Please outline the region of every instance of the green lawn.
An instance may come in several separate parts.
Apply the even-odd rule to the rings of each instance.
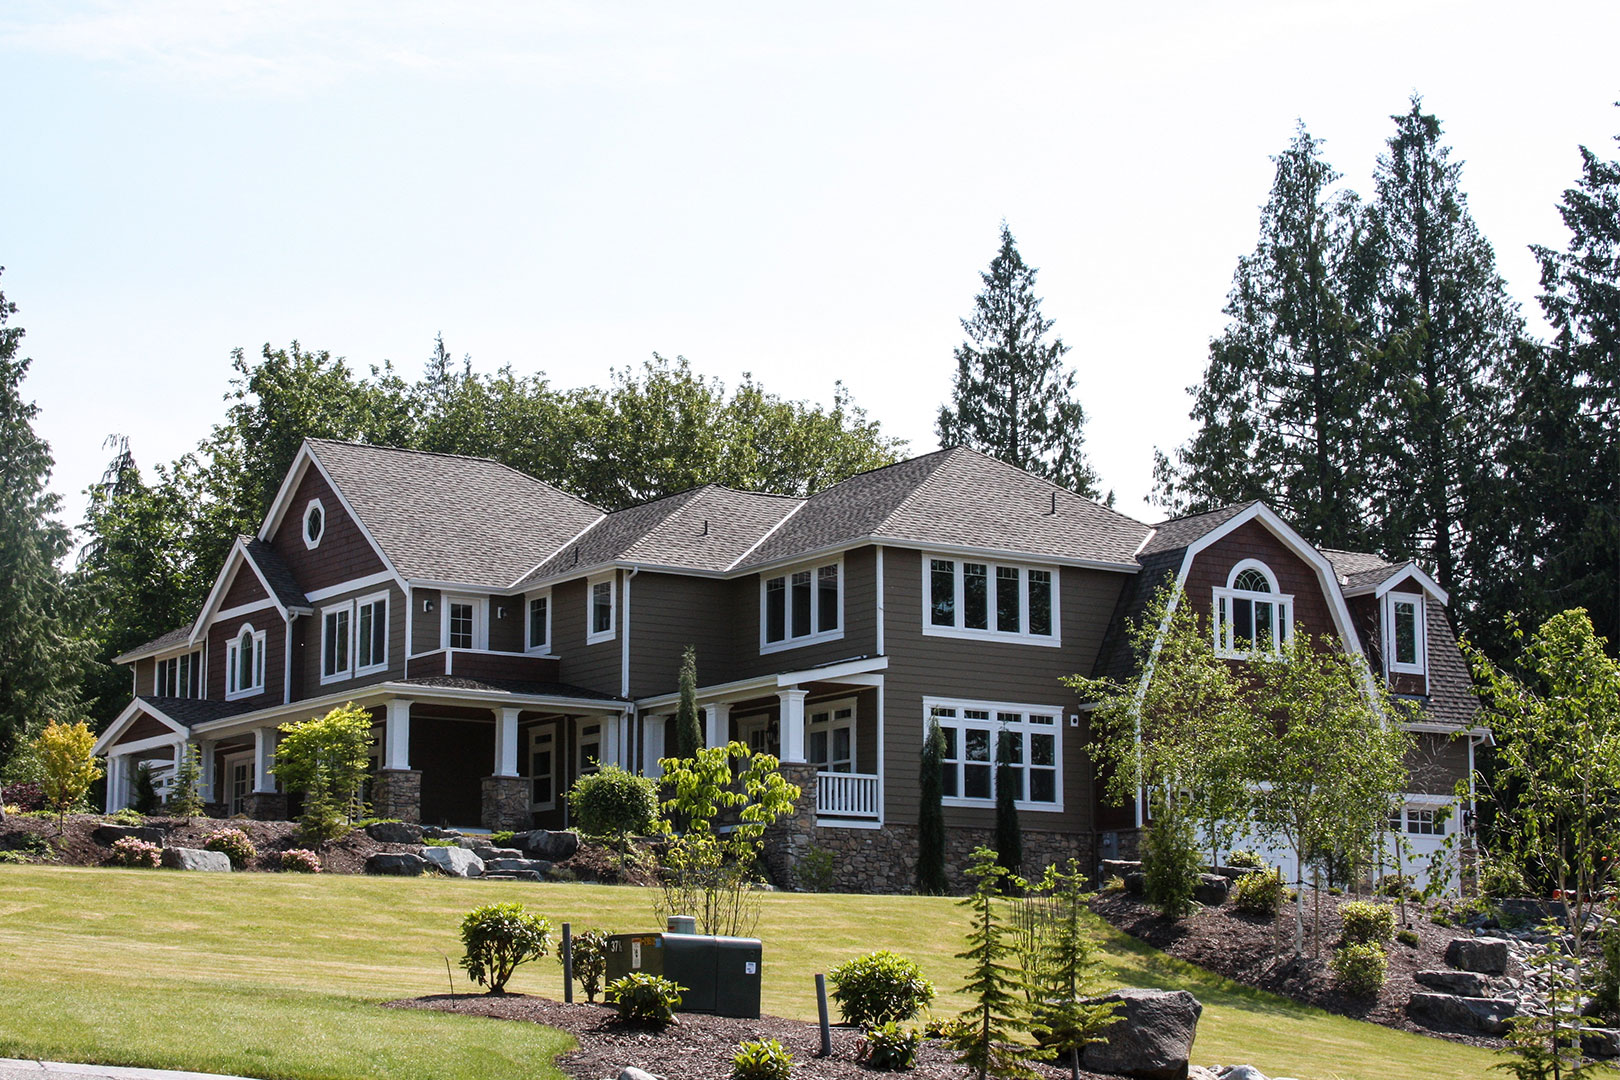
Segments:
[[[372,1007],[376,1001],[447,990],[445,959],[458,956],[458,919],[475,903],[519,899],[559,921],[617,931],[655,929],[646,892],[624,887],[261,874],[228,875],[0,865],[0,1057],[37,1057],[317,1080],[558,1077],[546,1062],[569,1043],[566,1036],[533,1026]],[[1100,926],[1112,977],[1122,983],[1190,990],[1206,1005],[1193,1058],[1199,1063],[1251,1061],[1268,1074],[1311,1080],[1380,1080],[1392,1076],[1478,1080],[1494,1061],[1486,1052],[1339,1018],[1227,982]],[[764,898],[765,1010],[778,1015],[814,1019],[813,973],[871,948],[888,947],[914,957],[943,991],[956,988],[963,917],[949,899],[781,894]],[[519,970],[511,989],[560,997],[560,967],[549,959]],[[959,1008],[960,997],[945,992],[935,1011]],[[470,987],[457,969],[457,991]]]

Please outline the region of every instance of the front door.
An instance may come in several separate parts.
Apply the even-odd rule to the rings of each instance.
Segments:
[[[227,817],[246,813],[248,797],[253,790],[254,753],[249,752],[226,755],[223,760],[224,791],[222,800],[226,805]]]
[[[529,774],[531,789],[531,812],[539,813],[553,810],[556,806],[556,769],[558,757],[557,726],[554,722],[535,725],[530,731],[529,744]]]

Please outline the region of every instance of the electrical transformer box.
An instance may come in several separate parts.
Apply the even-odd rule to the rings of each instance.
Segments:
[[[682,987],[682,1003],[678,1011],[709,1013],[738,1018],[759,1018],[760,1012],[762,964],[762,943],[757,939],[665,932],[661,933],[611,935],[608,939],[606,981],[610,982],[635,971],[664,977]]]

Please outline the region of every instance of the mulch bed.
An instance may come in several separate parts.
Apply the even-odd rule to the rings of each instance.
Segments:
[[[557,1058],[558,1067],[576,1080],[610,1080],[629,1064],[670,1080],[728,1080],[739,1041],[774,1037],[792,1052],[795,1078],[867,1078],[900,1075],[925,1080],[964,1080],[973,1074],[952,1061],[953,1054],[938,1040],[923,1040],[915,1070],[901,1074],[881,1073],[864,1068],[855,1061],[859,1032],[849,1027],[833,1026],[831,1057],[816,1057],[821,1043],[818,1024],[769,1016],[751,1020],[682,1013],[679,1023],[661,1031],[619,1023],[612,1008],[599,1004],[566,1004],[542,998],[520,995],[438,995],[387,1003],[389,1007],[429,1009],[543,1024],[572,1033],[580,1047]],[[1038,1070],[1055,1080],[1069,1077],[1068,1070],[1045,1067]],[[1103,1075],[1081,1071],[1082,1080],[1114,1080]]]
[[[1409,1019],[1405,1007],[1418,986],[1413,976],[1417,970],[1448,967],[1443,956],[1450,940],[1470,933],[1462,928],[1436,926],[1419,905],[1409,903],[1407,927],[1421,938],[1417,948],[1393,942],[1387,946],[1388,977],[1377,997],[1357,997],[1336,989],[1326,960],[1343,927],[1338,908],[1356,897],[1321,895],[1321,959],[1312,959],[1314,895],[1306,891],[1306,956],[1297,959],[1292,956],[1294,917],[1292,905],[1275,919],[1243,914],[1228,905],[1205,907],[1181,921],[1166,920],[1140,898],[1121,892],[1100,893],[1091,905],[1094,911],[1113,926],[1169,954],[1246,985],[1272,992],[1337,1014],[1397,1029],[1495,1049],[1504,1045],[1500,1038],[1432,1029]],[[1517,964],[1511,962],[1509,975],[1522,976]]]

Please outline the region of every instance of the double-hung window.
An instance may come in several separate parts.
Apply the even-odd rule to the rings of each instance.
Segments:
[[[352,669],[352,633],[353,603],[350,601],[339,605],[323,608],[321,614],[322,628],[321,683],[350,678]]]
[[[550,646],[550,593],[546,592],[528,598],[526,604],[526,651],[533,653],[548,653]]]
[[[855,771],[855,704],[853,700],[846,699],[813,706],[806,710],[807,746],[807,760],[821,772],[851,773]]]
[[[441,633],[444,647],[451,649],[487,649],[487,600],[482,597],[447,595],[443,597]]]
[[[530,759],[531,811],[546,811],[556,808],[556,757],[557,749],[556,728],[554,724],[536,725],[530,735]]]
[[[1218,656],[1237,659],[1280,655],[1292,638],[1293,596],[1280,593],[1276,579],[1268,567],[1256,560],[1244,560],[1232,568],[1226,589],[1214,589],[1214,647]]]
[[[1424,599],[1423,595],[1391,592],[1385,595],[1384,634],[1389,671],[1421,675],[1426,673],[1426,645]]]
[[[385,670],[388,664],[388,594],[384,592],[323,607],[321,611],[321,683],[328,683]]]
[[[615,583],[613,574],[589,580],[587,591],[587,645],[607,641],[615,638],[616,608]]]
[[[761,578],[761,652],[771,652],[816,642],[842,638],[843,584],[843,564],[842,559]]]
[[[924,634],[990,638],[1053,646],[1060,646],[1057,578],[1057,569],[924,554]]]
[[[265,653],[266,631],[255,631],[251,624],[244,624],[236,637],[226,644],[226,699],[231,700],[249,696],[263,691],[265,684]]]
[[[1062,809],[1060,708],[925,698],[925,736],[929,725],[937,721],[944,738],[941,777],[944,804],[960,806],[994,806],[1002,779],[1011,786],[1019,809],[1057,811]]]
[[[202,681],[202,652],[198,650],[157,661],[155,668],[154,693],[158,696],[185,698],[200,698],[204,696]]]
[[[365,675],[386,669],[388,662],[388,599],[385,593],[362,598],[356,601],[356,642],[355,675]]]

